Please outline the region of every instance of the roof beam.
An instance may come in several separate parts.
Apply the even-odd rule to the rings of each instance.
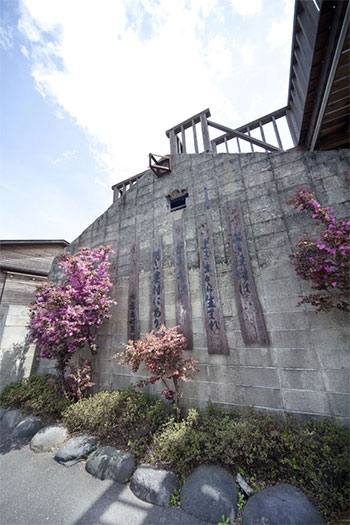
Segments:
[[[350,3],[348,3],[346,11],[340,33],[333,59],[327,82],[322,99],[315,126],[310,143],[310,151],[314,150],[319,134],[325,110],[327,105],[328,99],[333,82],[339,60],[341,53],[345,40],[347,31],[349,26],[350,10]]]

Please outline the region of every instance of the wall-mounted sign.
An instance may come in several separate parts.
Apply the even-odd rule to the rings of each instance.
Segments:
[[[135,241],[131,246],[130,257],[129,287],[128,304],[128,340],[137,340],[140,338],[139,317],[139,263],[138,265],[139,257],[139,242]]]
[[[239,201],[235,200],[227,204],[229,205],[227,210],[228,218],[230,247],[233,276],[238,313],[242,336],[245,344],[259,343],[268,344],[268,337],[262,312],[256,289],[249,256],[241,207]]]
[[[175,285],[176,317],[176,324],[180,326],[183,334],[184,334],[187,340],[187,349],[193,349],[193,342],[192,325],[190,299],[188,275],[185,241],[184,228],[184,223],[183,218],[173,222],[174,253],[175,269],[175,277],[176,281]]]
[[[198,219],[198,236],[200,260],[200,269],[202,288],[204,311],[204,316],[207,338],[208,353],[215,354],[228,354],[229,352],[226,336],[223,316],[220,303],[217,277],[214,253],[214,247],[211,220],[209,216],[204,216]]]
[[[161,237],[157,237],[153,239],[152,250],[151,283],[151,320],[150,322],[151,330],[160,328],[161,324],[165,324],[164,300],[163,289],[162,257],[162,250]]]

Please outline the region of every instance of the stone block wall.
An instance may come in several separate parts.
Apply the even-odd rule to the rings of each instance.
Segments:
[[[286,205],[287,199],[300,184],[314,190],[321,204],[331,206],[338,217],[348,215],[348,189],[345,176],[349,171],[349,151],[335,150],[315,153],[293,151],[280,153],[175,155],[172,159],[172,172],[159,178],[149,171],[90,226],[68,247],[72,253],[82,246],[96,247],[109,244],[115,251],[112,270],[114,286],[113,294],[118,302],[111,319],[101,327],[98,337],[98,352],[95,368],[99,388],[123,388],[136,382],[134,375],[110,358],[121,349],[120,342],[127,340],[128,298],[131,244],[138,239],[140,243],[139,270],[139,313],[141,334],[150,331],[151,285],[151,250],[154,237],[161,236],[163,259],[164,297],[166,325],[176,325],[173,222],[180,218],[184,219],[194,346],[188,354],[199,361],[200,372],[184,388],[186,404],[204,406],[209,402],[239,407],[249,406],[280,413],[291,412],[299,416],[334,416],[345,424],[349,424],[349,379],[348,316],[341,312],[315,314],[311,307],[296,307],[298,295],[309,291],[311,286],[297,277],[289,259],[297,241],[304,236],[319,231],[318,226],[311,223],[308,215]],[[240,200],[253,275],[269,339],[269,344],[245,344],[242,337],[236,306],[230,257],[226,210],[231,200]],[[229,355],[209,354],[204,321],[197,231],[198,219],[208,215],[212,221],[215,258],[220,300],[229,350]],[[186,189],[188,193],[186,208],[171,213],[167,197],[172,191]],[[57,266],[53,264],[50,278],[57,278]]]

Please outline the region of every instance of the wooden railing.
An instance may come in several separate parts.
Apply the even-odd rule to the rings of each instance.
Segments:
[[[174,154],[191,153],[188,143],[191,141],[186,139],[186,131],[192,130],[192,141],[194,153],[207,152],[217,152],[217,147],[224,143],[226,152],[230,153],[229,148],[230,141],[235,139],[238,152],[241,153],[241,143],[246,141],[250,146],[250,150],[254,152],[254,146],[269,152],[274,152],[283,151],[283,147],[281,138],[278,127],[278,120],[286,117],[286,106],[274,112],[235,129],[224,126],[208,119],[211,115],[209,109],[204,110],[170,129],[165,132],[170,141],[170,153]],[[171,172],[171,159],[168,155],[162,156],[153,154],[149,154],[149,167],[157,176],[161,176],[167,173]],[[146,171],[116,184],[112,188],[114,192],[114,202],[121,198],[130,189],[137,184],[138,180],[149,171]],[[272,144],[266,141],[264,126],[272,123],[276,144]],[[211,127],[224,133],[211,139],[209,131]],[[262,139],[252,136],[251,132],[258,129]],[[201,128],[198,133],[197,127]]]
[[[170,141],[170,154],[190,153],[188,146],[187,148],[186,130],[192,128],[193,137],[194,153],[199,153],[200,151],[196,124],[200,124],[201,137],[203,146],[203,151],[208,152],[217,152],[217,146],[224,143],[226,152],[229,152],[229,141],[235,138],[237,147],[239,153],[241,153],[241,141],[249,142],[251,151],[254,152],[254,145],[268,152],[284,151],[278,127],[278,120],[286,116],[287,106],[235,129],[225,126],[209,120],[211,110],[207,109],[199,113],[166,131],[166,134]],[[265,125],[272,123],[276,144],[272,144],[266,141],[264,127]],[[211,140],[209,131],[210,127],[225,132],[221,135],[212,139]],[[252,136],[251,132],[258,128],[262,139]]]
[[[129,189],[136,185],[138,181],[147,171],[145,171],[135,176],[125,180],[112,186],[112,189],[114,193],[114,203],[118,199],[122,197]]]

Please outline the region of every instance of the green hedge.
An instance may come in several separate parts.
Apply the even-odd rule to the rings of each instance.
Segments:
[[[235,475],[239,471],[252,481],[263,481],[268,484],[284,481],[300,487],[325,515],[331,516],[346,508],[349,502],[349,459],[348,448],[350,440],[349,430],[328,419],[322,422],[308,421],[302,426],[291,420],[286,423],[281,419],[252,412],[249,416],[241,416],[236,413],[223,410],[213,413],[201,412],[191,409],[187,418],[178,424],[173,418],[155,435],[148,453],[147,461],[172,470],[183,479],[197,466],[205,462],[221,464]]]
[[[46,374],[42,376],[31,376],[9,384],[4,387],[0,396],[0,405],[7,408],[16,409],[20,409],[26,414],[31,414],[39,416],[44,420],[49,419],[57,420],[61,418],[62,411],[66,409],[70,403],[66,398],[57,394],[56,388],[48,383],[49,379],[55,377],[50,374]]]
[[[103,443],[126,448],[134,453],[137,458],[141,458],[144,454],[147,446],[150,442],[155,431],[165,422],[169,419],[169,414],[163,402],[151,395],[137,392],[131,388],[126,390],[102,391],[89,398],[83,399],[68,408],[63,415],[63,421],[70,432],[85,432],[93,434]]]

